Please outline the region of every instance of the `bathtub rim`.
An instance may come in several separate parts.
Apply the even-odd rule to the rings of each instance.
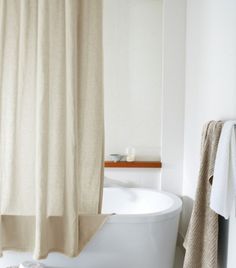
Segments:
[[[149,213],[141,214],[143,213],[133,214],[110,214],[106,222],[106,224],[122,223],[141,223],[139,224],[150,222],[158,222],[165,221],[172,218],[176,217],[181,214],[182,208],[182,200],[176,195],[167,191],[157,190],[152,189],[143,187],[137,188],[132,187],[132,188],[126,187],[132,190],[139,190],[137,189],[146,190],[151,192],[160,193],[166,195],[172,199],[174,201],[172,207],[171,205],[168,209],[158,212]],[[113,186],[115,187],[104,187],[107,188],[116,188],[120,189],[124,187],[119,187]]]

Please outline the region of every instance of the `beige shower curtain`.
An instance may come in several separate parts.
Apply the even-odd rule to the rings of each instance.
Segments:
[[[59,251],[71,256],[76,256],[95,231],[104,221],[106,216],[98,215],[101,204],[102,174],[103,168],[103,104],[102,81],[102,0],[0,0],[0,207],[1,211],[0,236],[0,252],[5,249],[12,249],[28,251],[34,251],[35,258],[45,257],[51,251]]]

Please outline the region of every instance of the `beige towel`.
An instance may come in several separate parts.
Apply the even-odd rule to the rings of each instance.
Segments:
[[[215,158],[218,144],[223,124],[223,122],[219,122],[211,121],[204,126],[202,137],[201,160],[199,178],[195,201],[192,214],[184,244],[186,251],[183,268],[217,268],[218,246],[218,215],[210,209],[209,203],[211,190],[211,182],[213,178]]]

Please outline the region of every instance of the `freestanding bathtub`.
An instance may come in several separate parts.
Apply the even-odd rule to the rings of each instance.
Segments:
[[[100,229],[78,257],[72,259],[56,253],[51,253],[47,259],[41,262],[48,266],[46,267],[81,268],[163,268],[173,268],[179,218],[182,204],[178,197],[169,193],[140,188],[118,188],[113,187],[109,188],[104,188],[103,207],[103,213],[115,213],[115,215],[110,216],[108,220],[101,229]],[[3,258],[0,258],[0,268],[5,268],[6,266],[15,265],[27,260],[32,260],[31,254],[27,253],[5,252]]]

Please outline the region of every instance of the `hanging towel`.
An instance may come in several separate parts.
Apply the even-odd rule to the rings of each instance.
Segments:
[[[211,183],[213,178],[215,158],[218,144],[223,124],[223,122],[211,121],[204,126],[202,135],[201,158],[199,178],[193,210],[184,244],[186,251],[183,268],[217,268],[218,242],[218,216],[215,212],[211,210],[209,205],[210,201]]]
[[[235,129],[236,125],[236,121],[229,121],[224,124],[221,135],[217,152],[214,173],[214,180],[212,185],[212,189],[210,203],[210,207],[217,213],[227,219],[229,218],[235,196],[236,190],[236,131]]]

